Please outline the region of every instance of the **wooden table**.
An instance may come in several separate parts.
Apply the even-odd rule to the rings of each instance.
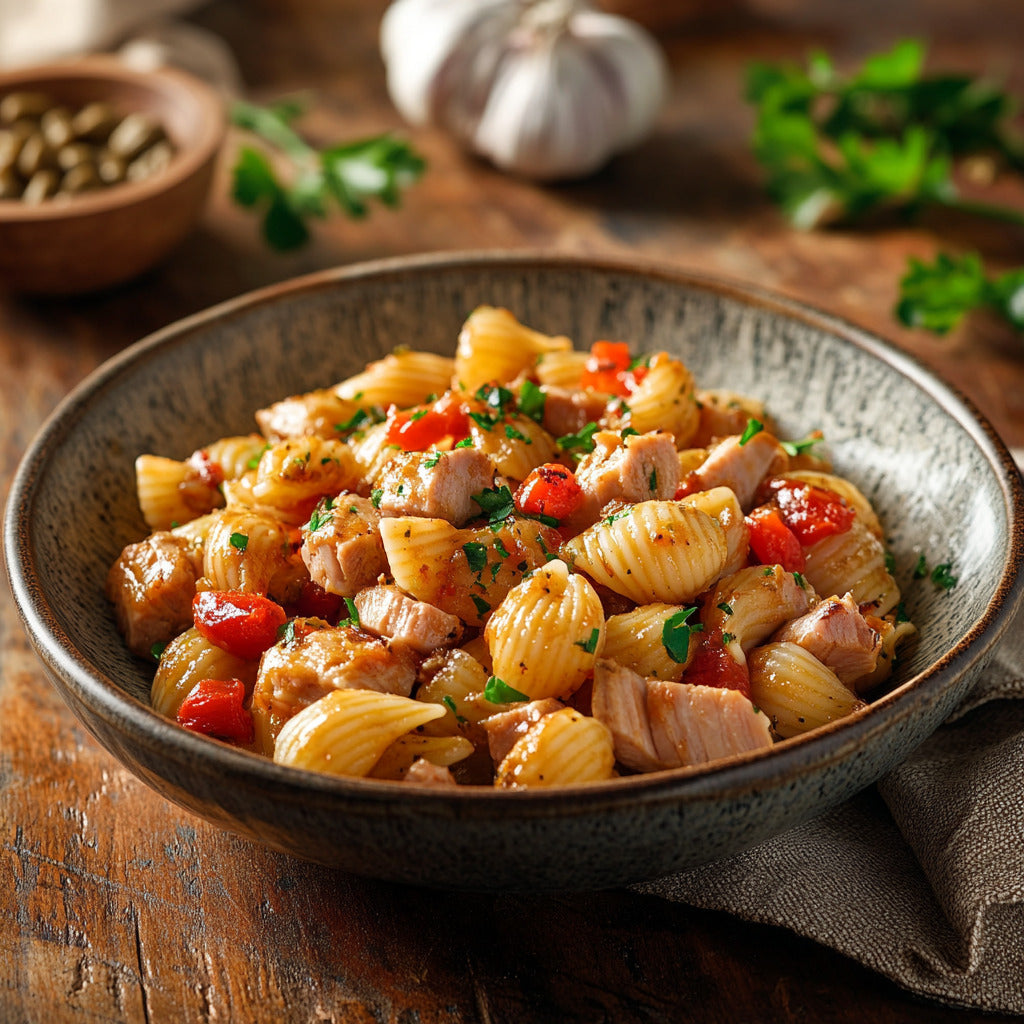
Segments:
[[[921,1003],[863,968],[789,933],[618,891],[554,897],[449,895],[357,879],[276,855],[218,830],[157,798],[93,741],[48,686],[5,591],[0,611],[0,805],[7,883],[0,898],[0,1019],[6,1022],[321,1021],[349,1022],[720,1021],[961,1022],[996,1019]],[[978,247],[1001,265],[1024,264],[1024,232],[950,220],[874,230],[797,234],[764,199],[747,144],[752,115],[742,99],[743,68],[753,58],[799,57],[818,44],[848,64],[909,34],[930,39],[935,65],[999,75],[1024,94],[1024,7],[1014,0],[965,5],[959,0],[751,1],[714,18],[660,18],[657,25],[673,65],[672,95],[654,137],[590,182],[543,188],[509,178],[464,156],[440,133],[416,132],[413,141],[429,160],[429,172],[398,212],[382,211],[360,224],[332,222],[299,254],[281,258],[264,249],[251,219],[228,201],[229,152],[204,224],[161,269],[118,291],[85,298],[49,301],[0,294],[0,421],[4,493],[21,452],[57,400],[99,363],[154,328],[250,288],[329,265],[409,252],[498,247],[636,255],[756,283],[814,303],[886,335],[963,389],[1011,444],[1024,444],[1024,344],[1010,330],[983,318],[944,340],[898,329],[889,313],[906,255],[929,256],[942,239],[959,248]],[[308,127],[325,141],[402,127],[386,96],[375,36],[384,0],[217,0],[194,16],[233,46],[253,99],[308,89],[316,100]]]

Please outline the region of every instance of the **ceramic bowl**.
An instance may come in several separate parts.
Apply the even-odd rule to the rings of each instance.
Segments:
[[[24,624],[56,687],[92,733],[128,768],[171,801],[232,831],[291,854],[356,873],[433,886],[496,890],[597,888],[647,879],[736,852],[848,798],[904,759],[968,694],[1021,597],[1024,508],[1021,479],[1005,447],[964,399],[904,355],[864,331],[789,301],[671,270],[534,255],[470,254],[403,259],[330,271],[259,291],[179,322],[134,345],[98,369],[55,411],[24,458],[11,493],[4,534],[10,578]],[[891,692],[849,718],[768,750],[717,764],[564,789],[513,791],[464,788],[454,792],[292,770],[181,729],[148,708],[151,668],[127,653],[102,592],[106,572],[125,544],[147,534],[134,495],[133,459],[145,451],[180,458],[217,437],[252,430],[254,410],[282,396],[334,383],[400,344],[451,354],[464,317],[481,302],[504,305],[538,330],[571,335],[579,346],[604,337],[628,339],[636,350],[668,349],[681,355],[702,387],[728,387],[765,398],[785,437],[823,428],[838,470],[855,480],[880,511],[917,638],[906,650]],[[951,592],[911,578],[919,553],[951,563],[960,583]]]
[[[203,212],[213,177],[216,157],[227,129],[223,101],[211,88],[187,73],[169,68],[152,71],[134,70],[115,58],[95,56],[62,63],[17,69],[0,74],[0,98],[14,91],[40,91],[74,111],[94,101],[108,101],[122,116],[136,112],[148,114],[163,127],[176,152],[168,166],[152,177],[83,193],[69,200],[51,199],[31,205],[18,199],[0,199],[0,286],[38,294],[73,294],[94,291],[125,282],[157,264],[192,230]]]

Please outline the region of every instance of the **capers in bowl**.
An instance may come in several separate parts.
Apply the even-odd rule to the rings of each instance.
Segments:
[[[42,92],[21,89],[0,97],[0,200],[19,199],[27,204],[65,198],[128,181],[141,181],[165,170],[175,153],[173,145],[162,125],[148,114],[138,111],[123,113],[104,101],[93,101],[75,110]]]

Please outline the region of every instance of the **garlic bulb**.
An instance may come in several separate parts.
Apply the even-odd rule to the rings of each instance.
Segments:
[[[593,9],[586,0],[397,0],[386,11],[381,28],[381,44],[390,95],[400,113],[411,123],[443,126],[469,148],[501,168],[533,179],[578,178],[599,169],[611,156],[638,142],[651,128],[664,96],[668,74],[662,51],[645,30],[627,19]]]

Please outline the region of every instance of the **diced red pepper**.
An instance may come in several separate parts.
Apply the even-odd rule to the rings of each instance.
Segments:
[[[287,616],[282,606],[262,595],[230,591],[200,591],[193,600],[193,618],[196,629],[210,642],[236,656],[248,660],[256,660],[277,641],[278,630],[287,622]]]
[[[239,679],[222,680],[206,679],[197,683],[182,703],[177,714],[178,724],[191,731],[245,745],[251,743],[254,737],[254,725],[250,712],[244,708],[245,684]]]
[[[519,511],[526,515],[540,515],[549,516],[560,521],[570,518],[582,506],[584,494],[572,471],[561,464],[549,463],[532,470],[514,494],[514,502]]]
[[[604,394],[626,397],[634,391],[648,371],[647,367],[642,365],[631,369],[632,356],[626,343],[601,340],[593,343],[581,379],[581,386]]]
[[[684,681],[691,684],[738,690],[749,698],[751,690],[748,670],[745,664],[737,663],[725,645],[722,632],[716,630],[702,635],[693,658],[685,670]]]
[[[780,513],[774,506],[765,505],[754,509],[745,518],[750,531],[750,547],[758,561],[767,565],[779,564],[787,572],[803,571],[805,564],[805,556],[799,538],[786,524]]]
[[[448,439],[456,443],[470,435],[468,414],[456,397],[447,393],[434,404],[395,412],[388,416],[387,443],[399,446],[405,451],[423,451]]]
[[[345,607],[344,600],[341,596],[328,592],[312,580],[306,580],[303,585],[298,598],[293,605],[289,606],[290,616],[298,616],[304,618],[318,618],[332,623],[336,623]]]
[[[188,460],[189,466],[199,480],[205,485],[214,489],[220,486],[224,480],[224,472],[222,466],[210,458],[209,454],[204,448],[193,453]]]
[[[780,478],[771,481],[769,485],[784,521],[797,537],[803,546],[808,546],[828,536],[844,532],[850,528],[855,518],[855,511],[845,503],[841,497],[833,492],[799,481]]]

